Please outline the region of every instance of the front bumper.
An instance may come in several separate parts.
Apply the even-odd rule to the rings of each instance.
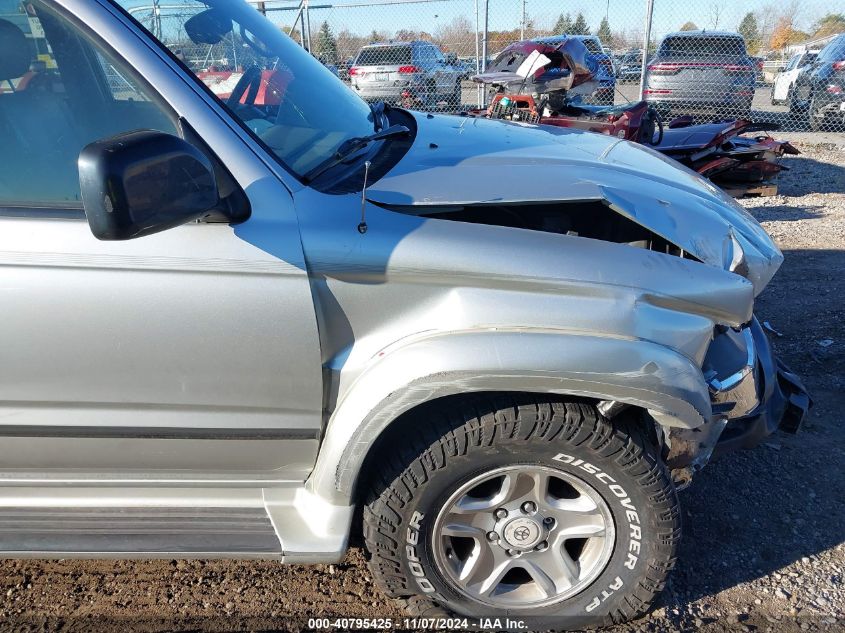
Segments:
[[[740,337],[747,342],[743,353],[747,354],[747,361],[740,369],[720,379],[709,377],[713,415],[711,421],[695,429],[672,428],[667,437],[668,452],[665,460],[679,482],[688,482],[695,471],[703,467],[710,459],[735,450],[755,447],[778,429],[793,433],[798,431],[812,402],[799,377],[777,358],[756,317]]]
[[[797,433],[812,402],[807,391],[799,377],[777,358],[764,332],[755,319],[750,328],[757,351],[757,390],[760,403],[747,414],[737,418],[729,419],[716,444],[713,453],[714,457],[736,450],[755,447],[767,437],[779,429],[792,433]]]
[[[360,85],[353,85],[353,89],[363,100],[381,100],[390,101],[398,103],[401,101],[403,93],[411,87],[411,82],[405,81],[400,82],[398,81],[379,85],[364,84]]]

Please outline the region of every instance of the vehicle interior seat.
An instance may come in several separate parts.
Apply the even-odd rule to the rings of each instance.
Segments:
[[[0,173],[0,203],[20,198],[25,202],[66,203],[79,206],[78,178],[75,166],[81,144],[75,132],[76,127],[60,81],[29,80],[23,89],[13,89],[19,79],[30,72],[34,52],[30,42],[20,28],[7,20],[0,19],[0,82],[4,86],[0,97],[0,132],[4,141],[0,146],[0,164],[4,165]]]

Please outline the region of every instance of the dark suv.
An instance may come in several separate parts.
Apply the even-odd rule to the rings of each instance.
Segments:
[[[840,125],[845,125],[845,34],[841,34],[828,43],[819,53],[807,70],[799,75],[792,93],[790,104],[790,112],[805,114],[811,130],[818,130],[828,122],[838,121]]]
[[[747,116],[750,111],[755,89],[755,62],[748,56],[742,36],[737,33],[708,31],[689,31],[668,34],[662,41],[655,56],[648,65],[645,82],[644,98],[665,112],[682,109],[731,116]]]

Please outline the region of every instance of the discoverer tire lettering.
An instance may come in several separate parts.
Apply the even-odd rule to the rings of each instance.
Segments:
[[[552,459],[580,468],[593,475],[600,481],[607,484],[608,489],[618,498],[625,511],[624,515],[628,523],[628,548],[627,558],[624,564],[628,569],[633,570],[639,560],[639,555],[641,551],[642,531],[639,513],[632,503],[631,498],[622,486],[617,483],[611,476],[592,465],[570,455],[560,453]]]

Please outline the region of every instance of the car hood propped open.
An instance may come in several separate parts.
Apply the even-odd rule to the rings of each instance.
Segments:
[[[418,134],[412,148],[394,168],[368,190],[368,199],[373,203],[423,215],[428,212],[458,207],[510,204],[600,202],[705,263],[741,274],[753,283],[756,295],[766,286],[784,260],[780,251],[755,219],[726,194],[699,175],[647,147],[601,135],[574,130],[465,117],[417,114]]]

